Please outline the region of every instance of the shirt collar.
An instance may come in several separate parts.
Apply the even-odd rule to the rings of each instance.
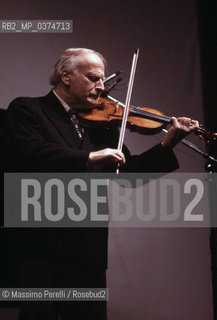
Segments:
[[[58,96],[54,89],[53,88],[53,92],[62,105],[66,111],[67,113],[70,109],[70,108],[68,104],[60,97]]]

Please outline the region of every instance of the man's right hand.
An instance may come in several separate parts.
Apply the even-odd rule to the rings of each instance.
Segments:
[[[99,162],[103,162],[108,163],[115,164],[118,166],[122,165],[126,163],[126,160],[124,154],[120,151],[116,149],[106,148],[98,151],[90,152],[88,160],[88,165],[94,164]]]

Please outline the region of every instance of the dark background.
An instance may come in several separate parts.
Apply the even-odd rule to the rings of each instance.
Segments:
[[[87,47],[101,52],[108,60],[108,74],[118,70],[125,70],[127,79],[130,69],[134,48],[140,48],[140,53],[133,92],[132,101],[134,105],[152,106],[161,110],[168,116],[189,116],[215,128],[214,120],[208,120],[213,108],[207,109],[204,92],[204,71],[202,50],[205,46],[199,41],[203,30],[203,39],[208,38],[204,28],[207,18],[198,24],[199,20],[208,4],[201,0],[199,12],[197,4],[194,0],[110,1],[38,1],[34,3],[27,1],[8,1],[3,0],[0,4],[1,19],[72,19],[74,26],[73,34],[0,34],[1,92],[1,108],[6,108],[11,100],[18,96],[37,96],[46,94],[50,89],[48,81],[53,65],[67,47]],[[210,229],[203,229],[110,229],[109,250],[108,287],[111,292],[108,305],[109,319],[116,320],[129,320],[140,319],[163,320],[183,319],[212,320],[212,301],[211,260],[209,246]],[[206,161],[194,152],[179,144],[175,149],[180,165],[180,172],[205,172],[204,166]],[[127,130],[126,142],[132,153],[141,152],[159,142],[163,135],[145,136]],[[120,89],[113,92],[114,97],[124,101],[126,93],[126,80],[120,84]],[[17,310],[1,309],[2,319],[13,319]],[[188,138],[205,151],[205,144],[193,135]]]

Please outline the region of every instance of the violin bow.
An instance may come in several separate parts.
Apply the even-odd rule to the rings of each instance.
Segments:
[[[128,113],[129,113],[130,102],[132,94],[132,90],[135,76],[136,67],[139,53],[139,49],[136,49],[134,53],[133,58],[131,69],[127,93],[126,98],[124,111],[122,120],[120,132],[118,145],[117,149],[120,151],[122,151],[125,134],[126,130]],[[119,168],[117,168],[116,172],[118,175],[119,171]]]

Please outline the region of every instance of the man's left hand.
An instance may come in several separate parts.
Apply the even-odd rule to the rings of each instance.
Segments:
[[[173,147],[182,139],[187,135],[192,132],[193,132],[199,128],[199,124],[198,121],[190,119],[191,118],[181,117],[178,118],[172,117],[171,120],[172,125],[168,131],[168,132],[165,137],[161,143],[163,147],[167,147],[171,148]]]

